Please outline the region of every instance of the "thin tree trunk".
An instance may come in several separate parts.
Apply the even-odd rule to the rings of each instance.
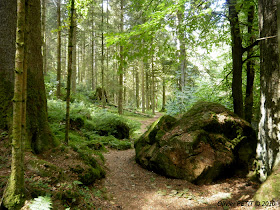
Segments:
[[[70,119],[70,102],[71,84],[72,68],[73,50],[73,44],[74,26],[74,16],[75,6],[75,2],[74,0],[70,0],[71,7],[70,12],[70,27],[69,32],[68,51],[68,70],[67,85],[66,104],[66,119],[65,138],[65,143],[68,144],[69,140]]]
[[[94,91],[96,87],[95,84],[95,38],[94,33],[95,35],[94,28],[94,10],[92,9],[91,17],[92,19],[92,23],[91,40],[91,69],[92,67],[91,71],[91,75],[92,77],[91,86],[92,90]]]
[[[46,52],[47,54],[46,35],[46,1],[48,0],[42,0],[42,31],[43,39],[42,37],[43,43],[43,71],[45,75],[47,72],[47,56]]]
[[[140,94],[139,81],[139,72],[137,67],[136,70],[136,76],[135,74],[136,78],[136,83],[135,81],[136,85],[136,107],[138,110],[139,106],[139,98]]]
[[[239,117],[243,118],[244,116],[243,100],[242,87],[242,56],[243,52],[241,36],[238,17],[238,13],[236,10],[236,0],[227,0],[227,2],[229,9],[229,16],[231,29],[232,45],[232,53],[233,69],[232,90],[233,101],[234,109],[234,113],[238,115]]]
[[[247,67],[247,84],[246,89],[245,108],[244,112],[245,116],[245,120],[251,123],[252,119],[253,109],[253,91],[254,81],[255,69],[254,71],[255,64],[253,60],[249,58],[251,58],[254,52],[253,49],[249,49],[247,52],[247,60],[248,58]],[[254,41],[253,35],[252,33],[255,9],[254,11],[254,5],[251,5],[248,12],[248,34],[251,34],[250,40],[250,44],[252,44]]]
[[[179,88],[182,92],[185,86],[186,80],[186,75],[185,71],[186,67],[186,54],[185,43],[184,30],[182,29],[183,19],[183,15],[182,11],[178,11],[177,13],[178,25],[178,37],[180,45],[180,63],[181,75]]]
[[[140,61],[141,75],[142,80],[141,87],[142,91],[141,89],[142,94],[141,92],[142,96],[142,113],[145,113],[145,75],[144,64],[143,60]]]
[[[76,10],[74,10],[73,23],[74,24],[73,27],[73,39],[72,46],[73,44],[72,57],[72,93],[76,94],[76,87],[77,73],[76,56],[77,52],[76,48],[77,42],[77,29],[76,24],[77,26],[76,19]]]
[[[118,112],[120,115],[123,114],[123,78],[124,64],[123,49],[123,45],[120,45],[120,57],[119,74],[119,88],[118,105]],[[120,23],[120,29],[121,33],[123,32],[124,18],[124,0],[121,0],[120,3],[121,14]]]
[[[152,86],[151,90],[152,92],[151,96],[152,106],[152,114],[155,115],[155,76],[154,67],[153,54],[153,50],[151,50],[152,52],[152,56],[151,54],[152,58],[152,62],[151,60],[152,64],[152,67],[151,71],[152,75]]]
[[[102,95],[102,106],[104,110],[106,105],[105,96],[105,92],[104,77],[104,73],[105,75],[104,70],[104,9],[103,0],[102,2],[102,6],[101,23],[101,75],[102,89],[101,87]]]
[[[145,77],[146,81],[145,79],[146,83],[146,91],[145,89],[146,93],[146,109],[147,111],[150,110],[150,105],[149,94],[150,96],[149,91],[150,93],[149,89],[150,91],[149,82],[149,77],[148,68],[149,68],[147,63],[145,63],[145,70],[146,70],[145,74],[146,78]]]
[[[165,67],[163,64],[163,69],[162,84],[162,111],[165,111],[166,97],[166,88],[165,75],[164,77],[165,71]]]
[[[24,202],[25,197],[24,196],[24,155],[23,157],[24,150],[23,146],[26,135],[26,116],[26,99],[27,79],[27,71],[25,59],[25,48],[26,44],[25,35],[25,0],[17,0],[17,22],[16,45],[15,70],[14,96],[13,101],[13,114],[12,137],[12,154],[11,173],[7,188],[4,193],[4,197],[3,202],[5,207],[9,209],[20,209]]]
[[[60,98],[61,94],[61,10],[61,0],[57,0],[57,30],[58,28],[57,37],[57,80],[57,98]]]

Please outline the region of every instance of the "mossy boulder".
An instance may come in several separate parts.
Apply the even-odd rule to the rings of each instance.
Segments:
[[[273,170],[271,174],[263,184],[262,182],[262,184],[256,193],[254,197],[254,201],[256,202],[260,202],[260,206],[261,205],[269,206],[266,204],[268,203],[273,206],[274,206],[275,202],[280,202],[280,164],[278,164]]]
[[[140,165],[147,169],[169,177],[185,179],[193,183],[200,184],[209,183],[219,178],[227,177],[235,174],[244,176],[250,171],[255,155],[257,140],[256,135],[250,124],[219,104],[207,102],[199,102],[192,107],[188,112],[178,119],[170,116],[163,116],[157,121],[135,142],[136,160]]]

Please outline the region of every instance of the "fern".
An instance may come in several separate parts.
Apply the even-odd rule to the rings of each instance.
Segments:
[[[34,199],[29,206],[30,209],[33,210],[48,210],[52,209],[52,201],[50,197],[51,196],[39,196],[39,197]]]

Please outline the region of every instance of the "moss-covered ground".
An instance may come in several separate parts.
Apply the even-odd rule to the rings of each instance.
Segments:
[[[50,198],[51,206],[55,209],[93,209],[102,206],[107,197],[106,189],[98,185],[106,175],[105,159],[103,154],[110,149],[119,150],[124,150],[132,148],[134,140],[140,135],[140,121],[150,116],[148,116],[126,111],[124,115],[120,116],[116,114],[116,108],[109,106],[104,110],[97,104],[92,104],[79,101],[73,101],[71,105],[71,123],[69,145],[63,144],[65,128],[65,102],[60,100],[48,100],[48,119],[51,130],[57,141],[60,145],[38,155],[26,152],[25,157],[25,181],[26,197],[27,203],[24,208],[28,209],[28,207],[37,197],[47,200]],[[8,131],[0,130],[0,197],[2,197],[10,172],[11,149]],[[110,204],[105,205],[110,208]]]

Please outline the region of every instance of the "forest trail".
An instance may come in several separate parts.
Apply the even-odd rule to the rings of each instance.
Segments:
[[[105,187],[109,200],[104,202],[108,204],[101,209],[113,209],[141,210],[156,209],[160,210],[167,209],[224,209],[218,205],[220,200],[225,199],[230,203],[235,204],[235,209],[239,209],[236,201],[251,200],[257,188],[255,184],[245,179],[237,178],[225,180],[215,184],[199,186],[194,185],[184,180],[172,179],[164,177],[142,168],[135,161],[135,150],[133,149],[123,151],[111,150],[108,153],[104,154],[106,161],[106,166],[108,169],[106,177],[103,183],[103,187]],[[142,122],[141,132],[143,132],[148,128],[146,127],[162,115],[160,112],[154,117]],[[245,207],[244,209],[251,209],[252,207]],[[107,208],[106,206],[111,206]]]

